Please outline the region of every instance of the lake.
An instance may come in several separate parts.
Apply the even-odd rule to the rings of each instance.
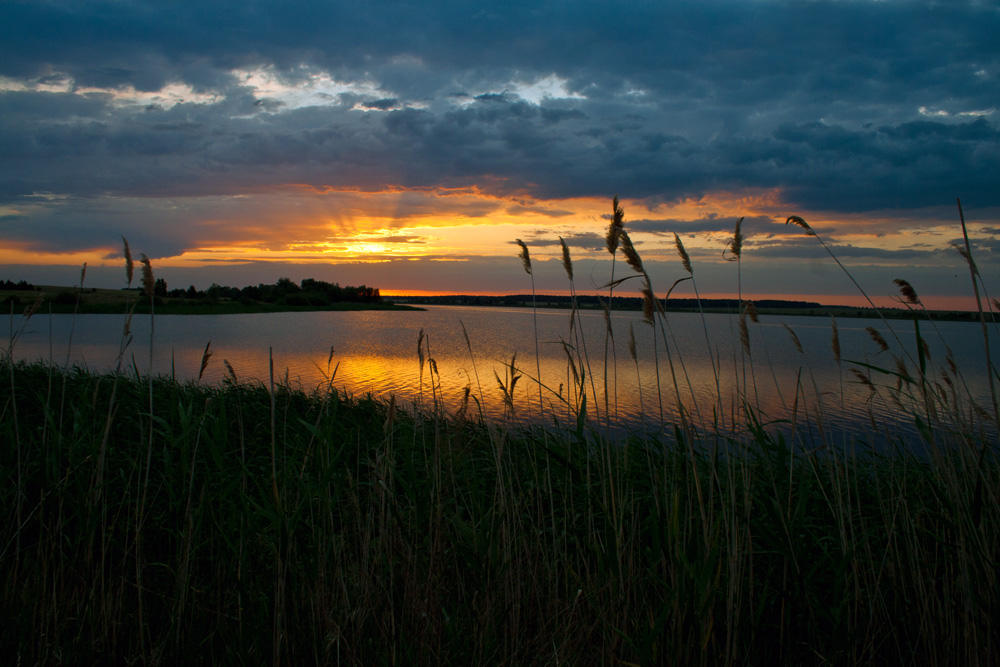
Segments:
[[[914,376],[918,363],[913,322],[892,320],[893,336],[881,320],[847,319],[838,321],[842,362],[838,365],[831,347],[831,320],[819,317],[761,317],[759,324],[749,323],[750,355],[741,346],[736,315],[669,313],[665,348],[663,328],[657,328],[657,345],[653,345],[653,331],[638,312],[612,312],[613,344],[607,347],[607,400],[605,396],[605,320],[602,312],[581,311],[572,330],[569,311],[447,306],[430,306],[424,311],[323,312],[197,316],[157,316],[154,323],[152,372],[185,380],[196,380],[206,344],[211,341],[211,357],[201,382],[222,383],[228,361],[241,381],[268,382],[271,358],[276,381],[308,391],[324,389],[328,383],[353,395],[397,396],[397,402],[430,404],[437,398],[450,413],[459,410],[468,387],[472,414],[480,408],[489,419],[511,418],[520,423],[572,423],[584,392],[589,417],[603,421],[607,404],[616,431],[655,429],[676,419],[678,400],[696,421],[725,429],[742,422],[739,397],[744,396],[764,420],[793,419],[800,424],[823,422],[826,434],[869,434],[874,426],[890,434],[910,432],[913,421],[894,401],[897,377],[871,371],[876,394],[849,370],[853,367],[868,375],[868,368],[846,362],[852,360],[896,372],[898,356]],[[112,370],[118,355],[124,316],[109,315],[35,315],[14,345],[15,359],[43,360],[82,366],[95,371]],[[927,373],[946,389],[950,381],[965,406],[970,398],[985,409],[991,405],[981,327],[977,323],[923,321],[919,329],[927,343],[933,370]],[[136,315],[131,324],[133,338],[126,352],[126,367],[148,373],[150,354],[150,317]],[[514,385],[512,417],[498,382],[508,383],[509,364],[514,354],[520,380]],[[882,352],[865,327],[876,327],[891,347]],[[585,385],[580,392],[568,359],[571,355]],[[421,366],[417,350],[419,332],[423,329],[425,363]],[[629,354],[629,327],[635,332],[636,360]],[[950,374],[946,349],[951,348],[958,375]],[[21,316],[7,316],[10,331],[21,326]],[[996,329],[990,329],[992,351],[1000,347]],[[544,410],[539,410],[539,367]],[[538,360],[536,365],[535,321],[537,320]],[[796,335],[803,351],[798,350],[789,329]],[[903,408],[913,407],[903,395]]]

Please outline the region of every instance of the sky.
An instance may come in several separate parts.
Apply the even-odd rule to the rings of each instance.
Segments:
[[[878,303],[893,304],[895,278],[907,279],[930,307],[974,307],[969,269],[953,245],[963,242],[957,199],[961,199],[974,257],[986,289],[1000,294],[1000,3],[995,0],[920,2],[896,0],[509,1],[333,2],[326,0],[3,1],[0,11],[0,279],[74,285],[85,262],[87,287],[124,287],[122,236],[173,287],[269,283],[284,277],[376,286],[384,293],[530,293],[563,293],[570,287],[561,262],[560,236],[571,250],[577,292],[592,293],[610,281],[613,261],[604,240],[615,194],[625,210],[625,225],[660,295],[686,273],[675,250],[675,232],[690,254],[695,281],[680,284],[674,295],[804,298],[830,303],[858,303],[861,297],[827,248]],[[740,263],[725,261],[735,222],[742,217],[745,240]],[[515,239],[522,239],[531,251],[533,274],[524,273]],[[819,240],[784,222],[793,214],[809,221]],[[630,275],[619,255],[614,278]],[[627,280],[619,289],[639,291],[639,280]]]

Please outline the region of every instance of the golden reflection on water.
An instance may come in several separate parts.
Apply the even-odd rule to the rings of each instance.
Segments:
[[[222,383],[228,361],[241,381],[269,383],[272,361],[275,381],[310,393],[332,387],[351,395],[397,396],[397,402],[431,406],[436,399],[449,413],[460,411],[467,387],[487,418],[505,418],[502,384],[510,386],[510,357],[516,353],[514,408],[517,421],[574,424],[585,394],[588,418],[603,421],[607,411],[617,423],[654,427],[678,420],[681,407],[697,422],[724,430],[746,425],[745,404],[760,421],[789,420],[847,425],[893,418],[895,408],[852,379],[845,364],[839,366],[831,359],[828,326],[820,320],[798,317],[793,323],[805,349],[799,354],[779,320],[751,329],[751,355],[733,340],[731,319],[723,315],[707,317],[715,363],[709,360],[703,326],[698,316],[670,315],[669,358],[660,339],[654,352],[652,331],[636,313],[615,313],[615,345],[610,348],[605,371],[603,316],[583,312],[577,319],[582,339],[569,329],[568,311],[539,311],[538,362],[531,310],[443,307],[421,312],[303,313],[268,316],[179,316],[158,318],[152,367],[155,373],[193,381],[198,375],[206,341],[211,340],[211,357],[201,383]],[[70,362],[99,371],[115,367],[119,344],[109,332],[120,331],[120,317],[90,316],[76,320]],[[53,315],[51,340],[46,323],[38,324],[17,343],[16,358],[66,360],[70,318]],[[863,321],[839,327],[845,354],[888,365],[870,346]],[[139,319],[133,323],[134,337],[122,361],[127,372],[147,372],[149,356],[148,331]],[[974,327],[950,327],[949,339],[954,349],[963,350],[962,336],[979,334]],[[417,353],[418,332],[423,329],[430,348],[422,368]],[[638,363],[631,358],[626,344],[630,322],[637,338]],[[981,378],[969,375],[970,389],[976,397],[988,392]],[[539,367],[543,409],[539,410]],[[470,337],[466,344],[462,322]]]

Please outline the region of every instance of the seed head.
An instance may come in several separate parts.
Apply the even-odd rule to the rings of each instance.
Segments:
[[[832,331],[831,345],[835,360],[839,364],[841,361],[841,350],[837,325],[835,318],[831,315]]]
[[[682,242],[676,232],[674,234],[676,247],[684,268],[688,273],[693,275],[690,258],[684,247]]]
[[[750,355],[750,344],[748,327],[746,322],[747,318],[747,309],[745,308],[741,310],[738,323],[741,343],[746,354]]]
[[[123,235],[122,237],[124,248],[125,265],[128,285],[130,288],[133,278],[134,268],[134,264],[127,239]]]
[[[562,250],[563,264],[565,270],[570,281],[573,281],[573,268],[568,247],[561,235],[559,238]]]
[[[623,229],[624,221],[624,213],[623,208],[619,206],[619,201],[617,195],[613,199],[613,218],[609,226],[606,236],[606,243],[609,252],[614,255],[619,245],[620,235]]]
[[[620,230],[619,235],[621,242],[622,249],[629,267],[638,273],[644,273],[644,269],[643,264],[627,232]]]
[[[802,228],[806,231],[807,235],[814,236],[816,235],[814,231],[804,219],[799,216],[793,216],[795,215],[787,217],[785,225],[792,223]]]
[[[889,349],[889,345],[884,338],[878,331],[874,326],[870,326],[865,329],[869,334],[872,340],[879,346],[881,351],[886,351]]]
[[[532,274],[532,270],[529,252],[525,243],[520,239],[516,239],[516,243],[520,246],[521,252],[519,255],[522,261],[525,272],[530,275]]]
[[[744,218],[743,216],[736,221],[733,237],[728,245],[731,256],[726,258],[729,261],[737,261],[740,259],[744,237],[741,231],[741,224]]]
[[[787,330],[790,335],[795,346],[800,354],[804,352],[800,341],[798,337],[792,329],[788,325],[783,323],[784,328]]]
[[[146,295],[150,297],[154,296],[154,289],[155,283],[149,258],[143,253],[140,260],[142,264],[142,280],[143,290]]]
[[[654,314],[654,296],[650,285],[647,280],[644,284],[642,291],[643,299],[643,320],[648,324],[652,325],[654,322],[653,318]]]
[[[909,282],[901,278],[893,279],[893,281],[899,288],[900,293],[905,301],[910,304],[917,305],[921,305],[921,302],[915,290]]]

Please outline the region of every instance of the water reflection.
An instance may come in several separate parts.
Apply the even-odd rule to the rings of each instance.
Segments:
[[[448,411],[459,411],[467,387],[488,419],[502,419],[505,413],[500,382],[513,355],[520,375],[513,397],[517,420],[573,423],[584,393],[590,419],[603,420],[607,411],[618,425],[654,428],[677,419],[680,405],[698,422],[726,429],[743,422],[740,404],[743,396],[765,420],[823,421],[827,434],[869,428],[872,421],[889,426],[900,416],[899,407],[887,399],[886,387],[895,386],[896,378],[858,366],[880,391],[875,396],[849,372],[851,365],[833,358],[829,320],[802,317],[763,318],[750,327],[750,355],[741,347],[736,317],[706,314],[708,341],[699,315],[670,314],[668,331],[657,330],[657,346],[653,344],[654,329],[642,322],[641,313],[621,312],[612,315],[612,337],[605,357],[606,322],[601,312],[581,312],[571,330],[569,311],[541,310],[537,313],[539,358],[536,366],[534,325],[531,310],[440,306],[412,312],[384,311],[203,316],[157,316],[153,341],[152,370],[188,381],[197,378],[206,342],[211,341],[212,356],[201,382],[220,383],[226,374],[225,359],[242,381],[269,382],[272,359],[276,380],[307,391],[321,390],[329,384],[353,394],[395,395],[399,401],[417,403],[431,401],[431,373],[428,362],[421,367],[417,351],[418,332],[425,331],[426,357],[435,361],[440,400]],[[15,358],[65,360],[95,370],[110,370],[117,360],[123,317],[103,315],[35,316],[15,348]],[[892,323],[902,344],[887,334],[881,321],[847,320],[838,323],[842,358],[896,371],[895,354],[913,371],[917,357],[912,322]],[[980,327],[965,323],[941,323],[925,334],[933,363],[944,369],[948,346],[965,374],[955,380],[964,392],[982,405],[990,404]],[[144,373],[150,368],[150,319],[137,316],[131,324],[133,339],[125,354],[125,367]],[[894,348],[881,353],[865,329],[878,326]],[[632,359],[628,346],[630,326],[636,339],[636,358]],[[785,325],[794,331],[803,348],[800,353]],[[544,387],[539,411],[538,377]],[[661,337],[669,342],[669,359]]]

